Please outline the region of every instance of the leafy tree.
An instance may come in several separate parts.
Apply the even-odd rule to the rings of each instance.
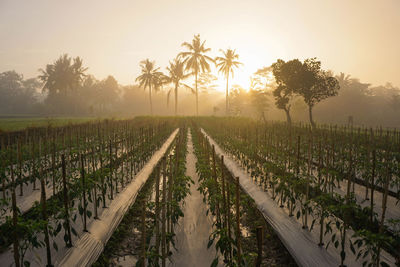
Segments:
[[[146,90],[147,87],[149,91],[150,111],[151,115],[153,115],[152,93],[152,90],[158,91],[162,84],[162,80],[164,77],[163,73],[158,70],[160,69],[155,67],[155,62],[148,59],[147,59],[140,62],[141,71],[141,75],[136,78],[136,81],[139,81],[139,86],[144,88],[142,89]]]
[[[194,36],[192,43],[185,42],[181,45],[190,51],[181,52],[178,56],[183,58],[186,70],[191,70],[195,77],[195,84],[196,106],[196,115],[198,115],[198,76],[200,72],[210,71],[210,62],[214,62],[214,60],[205,54],[211,50],[210,48],[205,48],[205,41],[201,42],[199,34]]]
[[[110,75],[105,79],[103,81],[99,82],[97,92],[98,97],[97,98],[97,102],[99,106],[101,111],[104,112],[107,105],[111,105],[116,102],[117,99],[120,92],[120,87],[118,83],[114,77]]]
[[[265,113],[268,107],[268,101],[267,92],[261,89],[250,89],[249,93],[251,105],[255,112],[257,118],[261,119],[265,122],[266,122]]]
[[[226,79],[226,115],[228,115],[228,107],[229,81],[229,75],[231,74],[233,79],[234,74],[233,69],[234,68],[238,68],[242,63],[238,61],[237,61],[240,55],[236,54],[236,50],[228,49],[226,51],[220,50],[223,54],[223,57],[217,57],[215,58],[216,64],[218,71],[224,75]]]
[[[398,111],[400,111],[400,92],[399,94],[393,95],[392,94],[391,105],[393,109],[393,110]]]
[[[229,113],[234,116],[240,116],[244,114],[245,110],[248,105],[248,94],[246,90],[242,87],[238,85],[234,85],[233,84],[231,93],[229,96],[230,100],[229,102],[231,103],[229,107],[230,108]]]
[[[321,62],[316,60],[316,58],[311,58],[304,61],[302,71],[299,72],[300,80],[301,80],[300,85],[295,91],[304,98],[305,103],[308,105],[309,116],[310,122],[313,128],[315,128],[315,123],[313,119],[312,112],[313,107],[318,103],[325,99],[329,97],[338,95],[338,92],[340,88],[338,80],[334,77],[332,77],[331,73],[327,71],[321,70]]]
[[[249,94],[250,92],[250,101],[254,110],[255,110],[257,118],[261,118],[264,122],[266,121],[265,114],[268,108],[269,98],[270,93],[277,87],[273,74],[273,70],[272,67],[265,67],[258,70],[252,75],[251,80],[251,84]]]
[[[0,113],[29,113],[32,111],[33,105],[37,103],[37,90],[40,86],[40,83],[34,78],[24,80],[23,75],[19,74],[14,71],[7,71],[0,74]]]
[[[272,64],[272,70],[277,86],[273,91],[273,95],[275,99],[275,103],[276,107],[285,111],[288,124],[291,124],[291,117],[290,115],[291,103],[300,84],[301,79],[300,74],[303,69],[303,64],[297,59],[291,60],[286,62],[278,58],[277,62]]]
[[[251,80],[251,88],[259,90],[260,89],[267,91],[275,89],[277,85],[273,74],[273,69],[271,65],[270,67],[266,67],[259,69],[252,75]]]
[[[178,89],[180,85],[187,86],[183,84],[182,85],[181,80],[185,79],[191,74],[185,74],[184,62],[178,57],[171,62],[170,60],[169,64],[170,64],[167,68],[169,74],[166,78],[166,81],[174,84],[175,109],[175,116],[177,115],[178,99]],[[168,103],[169,101],[169,96],[171,91],[169,91],[168,94]]]

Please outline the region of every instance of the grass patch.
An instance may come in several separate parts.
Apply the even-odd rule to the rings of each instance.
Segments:
[[[91,121],[96,121],[106,119],[99,117],[23,117],[23,118],[20,117],[16,118],[0,118],[0,132],[3,131],[3,132],[23,130],[23,129],[33,127],[39,127],[50,126],[54,127],[66,125],[71,124],[77,124],[86,122]]]

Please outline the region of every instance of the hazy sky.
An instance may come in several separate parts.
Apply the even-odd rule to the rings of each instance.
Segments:
[[[163,68],[182,50],[181,43],[192,39],[194,34],[199,33],[206,42],[206,46],[212,48],[211,56],[216,56],[220,49],[232,48],[236,49],[244,66],[238,71],[234,82],[247,87],[249,75],[261,67],[269,65],[279,58],[285,59],[315,57],[321,60],[325,69],[332,69],[335,73],[344,72],[376,85],[390,82],[400,87],[400,0],[239,0],[199,0],[195,1],[181,0],[128,0],[124,1],[74,0],[65,1],[57,0],[0,0],[0,72],[13,69],[24,74],[26,78],[36,76],[39,68],[43,68],[64,53],[82,57],[90,73],[101,79],[110,74],[116,77],[123,84],[133,83],[134,79],[139,73],[139,61],[146,58],[152,59]]]

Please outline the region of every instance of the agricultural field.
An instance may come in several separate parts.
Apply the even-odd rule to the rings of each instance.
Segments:
[[[399,264],[400,232],[400,191],[399,158],[400,136],[398,131],[392,130],[323,126],[314,128],[304,125],[288,125],[284,123],[263,122],[242,118],[192,117],[138,117],[133,119],[96,121],[49,127],[33,127],[1,134],[0,197],[0,260],[7,266],[184,266],[195,261],[201,266],[394,266]]]
[[[54,127],[72,124],[82,123],[90,121],[102,120],[101,118],[81,117],[35,117],[31,118],[27,117],[5,117],[0,119],[0,132],[18,131],[26,128],[45,127]]]
[[[400,267],[400,78],[398,74],[400,53],[400,0],[348,1],[342,6],[335,0],[282,1],[264,0],[242,1],[221,0],[183,1],[24,1],[0,0],[0,7],[0,85],[0,267],[82,267],[248,267]]]

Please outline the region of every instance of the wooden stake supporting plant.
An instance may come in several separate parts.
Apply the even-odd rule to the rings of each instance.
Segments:
[[[260,267],[262,262],[262,258],[263,244],[263,228],[264,227],[260,226],[256,228],[257,244],[257,249],[258,253],[257,254],[257,258],[255,266],[258,267]]]
[[[385,160],[386,164],[386,171],[384,179],[384,190],[382,198],[382,211],[381,218],[379,226],[379,234],[383,234],[385,226],[385,220],[387,205],[388,194],[390,179],[392,175],[391,172],[391,165],[390,167],[391,161],[391,157],[388,146],[387,148],[386,146],[386,156]],[[375,263],[379,266],[380,262],[381,244],[379,244],[378,249],[377,258],[377,262]]]
[[[141,266],[144,267],[146,266],[146,226],[146,207],[147,203],[145,198],[143,199],[142,210],[141,219],[142,227],[141,244],[142,242],[141,260]]]
[[[227,213],[229,212],[227,209],[225,184],[224,167],[224,157],[222,154],[221,159],[221,166],[220,164],[221,173],[222,191],[223,206],[224,214],[223,227],[226,228],[227,226]]]
[[[45,180],[43,176],[43,171],[42,164],[40,164],[39,173],[40,177],[41,191],[41,207],[42,219],[45,223],[44,228],[44,240],[46,248],[47,265],[45,266],[49,267],[52,267],[51,249],[50,244],[49,237],[48,224],[47,213],[46,192]],[[42,155],[41,154],[41,143],[39,140],[39,159]]]
[[[17,267],[21,267],[20,263],[19,259],[20,259],[19,250],[19,246],[18,225],[18,210],[16,202],[15,186],[14,170],[12,164],[10,166],[11,176],[11,180],[12,184],[11,188],[12,202],[13,225],[13,251],[15,266]]]
[[[20,196],[23,196],[23,188],[22,171],[22,162],[21,145],[21,141],[22,140],[18,139],[17,145],[17,149],[18,167],[18,182],[20,186]]]
[[[239,177],[236,177],[236,200],[235,198],[236,204],[236,236],[237,256],[237,262],[238,266],[241,266],[241,252],[240,233],[240,188]]]
[[[155,235],[156,237],[155,252],[157,255],[159,254],[160,240],[160,200],[159,202],[160,197],[160,193],[159,189],[160,183],[160,168],[158,165],[156,168],[156,176],[155,189],[156,193],[155,198]],[[159,264],[159,261],[157,257],[156,263]]]
[[[113,162],[112,153],[112,149],[111,138],[109,141],[109,165],[110,163],[109,172],[109,176],[110,194],[110,198],[111,200],[115,199],[113,197]]]
[[[36,159],[35,146],[35,142],[36,141],[32,140],[31,151],[32,163],[31,174],[33,178],[32,177],[33,183],[33,190],[36,190]]]
[[[216,192],[215,196],[218,197],[219,193],[218,187],[219,189],[217,174],[216,166],[216,162],[215,158],[216,158],[215,152],[215,148],[213,144],[212,146],[212,164],[213,176],[215,183],[215,194]],[[221,223],[220,209],[219,205],[219,201],[217,199],[216,204],[216,211],[217,223]]]
[[[53,135],[52,146],[52,155],[51,159],[52,177],[52,187],[53,195],[57,194],[56,193],[56,170],[55,166],[56,154],[55,142],[55,138]]]
[[[97,176],[98,178],[96,171],[95,156],[94,158],[95,152],[94,146],[92,146],[92,158],[91,156],[92,164],[92,168],[93,178],[92,176],[93,182],[93,189],[94,197],[93,201],[94,215],[94,219],[98,219],[98,215],[97,202],[98,204],[97,197]]]
[[[172,155],[170,155],[169,160],[169,168],[168,187],[168,197],[167,204],[168,202],[167,209],[167,232],[170,234],[172,234],[171,227],[172,229],[172,202],[173,182],[173,164]],[[170,245],[168,241],[167,246],[167,253],[169,253],[170,249]]]
[[[103,204],[103,208],[106,208],[106,187],[104,179],[103,170],[103,154],[102,143],[101,141],[99,149],[100,151],[99,156],[100,164],[100,168],[101,186],[102,200]]]
[[[162,200],[162,234],[162,239],[161,243],[162,253],[162,267],[165,267],[166,265],[166,160],[164,156],[163,160],[162,165],[163,163],[163,182],[162,195],[163,193]]]
[[[5,150],[4,146],[4,142],[2,138],[1,155],[1,171],[0,175],[2,182],[1,180],[2,186],[2,197],[5,202],[6,200],[6,178],[7,180],[6,173],[6,169],[5,171],[6,166],[5,153],[2,151]]]
[[[61,156],[62,172],[63,192],[63,199],[65,214],[64,222],[65,236],[67,238],[64,238],[67,247],[72,247],[72,243],[71,230],[69,218],[69,207],[68,192],[66,178],[66,171],[65,156],[63,153]]]
[[[48,225],[47,212],[46,199],[45,182],[44,178],[40,178],[41,188],[41,198],[42,214],[42,218],[45,223],[44,230],[44,235],[45,235],[44,239],[46,247],[47,265],[45,266],[50,267],[54,265],[52,265],[51,250],[49,238],[49,233],[47,223]]]
[[[82,183],[83,201],[83,231],[86,232],[87,232],[87,212],[86,189],[85,172],[84,165],[84,156],[82,153],[80,158],[81,160],[81,179]]]
[[[227,182],[227,211],[227,226],[228,238],[230,241],[232,237],[231,236],[232,223],[231,220],[231,210],[230,212],[231,207],[231,203],[230,196],[231,198],[230,185],[228,179]],[[232,259],[232,250],[230,250],[229,253],[229,258]]]
[[[372,168],[370,182],[370,211],[371,209],[370,219],[371,223],[373,223],[374,215],[374,198],[375,184],[375,180],[376,162],[376,150],[377,149],[373,148],[372,155]]]

